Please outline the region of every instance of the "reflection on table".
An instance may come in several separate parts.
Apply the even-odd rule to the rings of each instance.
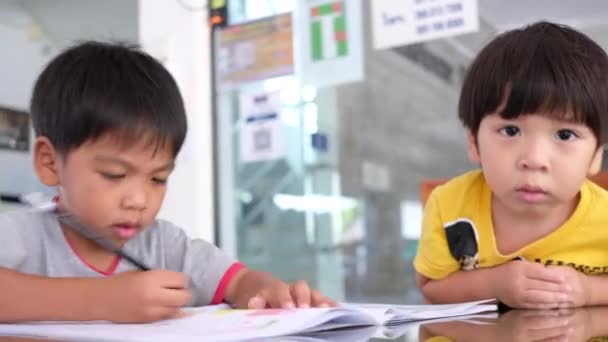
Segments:
[[[512,310],[500,315],[496,314],[480,315],[427,322],[401,325],[390,327],[373,327],[362,329],[351,329],[290,339],[290,341],[358,341],[430,342],[493,341],[514,341],[521,342],[544,341],[608,341],[608,307],[591,307],[584,308],[561,310]]]
[[[419,326],[419,332],[418,341],[545,341],[608,341],[608,307],[591,307],[578,309],[537,311],[515,310],[509,311],[490,321],[485,324],[458,321],[430,323]]]

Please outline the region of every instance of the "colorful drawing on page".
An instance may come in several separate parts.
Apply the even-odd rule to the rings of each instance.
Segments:
[[[219,309],[213,312],[213,313],[217,315],[221,315],[232,314],[239,312],[244,314],[248,316],[274,316],[282,314],[286,312],[289,312],[293,309],[261,309],[257,310],[247,309]]]
[[[254,310],[247,315],[249,316],[274,316],[283,314],[292,311],[289,309],[264,309],[260,310]]]

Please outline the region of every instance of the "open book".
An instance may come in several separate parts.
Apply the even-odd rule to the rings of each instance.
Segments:
[[[405,306],[372,304],[346,304],[333,308],[243,310],[231,309],[224,305],[185,309],[182,315],[178,318],[147,324],[115,324],[104,322],[47,322],[23,324],[0,324],[0,336],[23,336],[82,341],[91,340],[100,341],[165,341],[169,340],[194,341],[208,340],[219,341],[251,340],[282,336],[291,336],[348,327],[392,325],[409,322],[495,311],[498,307],[489,300],[483,301],[444,305],[409,305]]]

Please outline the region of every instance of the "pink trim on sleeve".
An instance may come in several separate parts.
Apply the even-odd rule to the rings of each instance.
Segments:
[[[210,304],[213,305],[222,303],[224,298],[225,291],[228,285],[233,278],[239,271],[245,267],[242,263],[238,262],[234,262],[228,269],[224,274],[221,279],[217,287],[212,300]]]

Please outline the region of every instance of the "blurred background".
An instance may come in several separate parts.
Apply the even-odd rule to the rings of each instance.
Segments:
[[[570,25],[588,34],[605,48],[608,43],[608,2],[600,0],[511,0],[297,0],[104,0],[1,0],[0,5],[0,196],[0,210],[21,209],[24,195],[38,192],[38,200],[48,199],[55,191],[40,186],[31,170],[31,131],[28,110],[33,83],[44,65],[65,47],[83,39],[116,40],[136,43],[167,66],[176,79],[186,101],[190,130],[160,216],[180,224],[191,236],[209,239],[251,267],[269,271],[286,280],[304,279],[327,294],[341,300],[357,302],[419,303],[421,299],[415,288],[412,260],[417,248],[423,204],[421,185],[426,181],[449,178],[477,166],[468,163],[465,150],[465,134],[457,118],[457,102],[464,75],[475,54],[498,33],[543,19]]]

